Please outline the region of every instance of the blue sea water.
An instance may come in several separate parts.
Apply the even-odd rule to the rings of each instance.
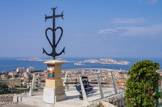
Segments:
[[[81,66],[74,65],[75,62],[79,61],[83,61],[89,59],[101,59],[99,58],[62,58],[62,59],[70,61],[74,61],[72,62],[68,62],[64,64],[63,63],[62,69],[68,69],[85,68],[100,68],[117,69],[123,69],[128,71],[130,69],[132,65],[138,61],[147,60],[152,60],[153,62],[157,62],[161,65],[160,68],[162,68],[162,58],[111,58],[118,61],[123,60],[131,62],[127,65],[108,64],[85,63],[85,65],[81,65]],[[33,67],[37,69],[35,70],[42,70],[46,69],[46,66],[43,61],[30,61],[16,60],[21,58],[0,58],[0,72],[5,71],[11,71],[16,70],[17,67],[26,67],[24,68]]]

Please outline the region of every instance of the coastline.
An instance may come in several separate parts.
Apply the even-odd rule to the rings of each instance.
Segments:
[[[162,58],[111,58],[116,60],[118,61],[125,60],[131,62],[127,65],[124,65],[110,64],[91,63],[85,63],[85,65],[81,65],[81,66],[74,65],[74,63],[87,60],[90,59],[95,59],[100,60],[100,58],[90,58],[92,57],[88,58],[89,57],[84,58],[82,57],[80,58],[76,57],[78,58],[73,57],[70,57],[66,58],[61,58],[63,59],[70,62],[63,64],[62,69],[69,69],[86,68],[101,68],[116,69],[120,69],[120,68],[124,70],[128,70],[127,71],[131,68],[132,65],[138,61],[144,60],[148,59],[146,60],[152,60],[154,62],[158,62],[161,66],[160,68],[162,68],[162,62]],[[17,67],[24,67],[25,69],[29,67],[33,67],[37,69],[38,70],[42,70],[46,69],[46,64],[45,66],[44,61],[35,61],[21,60],[16,60],[19,59],[25,59],[23,58],[0,58],[0,72],[5,71],[5,72],[10,71],[16,70]],[[44,60],[44,58],[42,59]]]

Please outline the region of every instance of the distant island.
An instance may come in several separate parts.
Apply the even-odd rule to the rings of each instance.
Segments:
[[[78,62],[74,63],[74,65],[84,65],[84,63],[82,62]]]
[[[23,59],[18,59],[16,60],[29,61],[46,61],[50,59],[46,59],[36,58],[21,58]],[[58,58],[57,60],[65,62],[74,62],[72,61],[63,60],[62,58]]]
[[[127,65],[130,63],[127,61],[119,61],[112,59],[103,59],[103,58],[99,60],[95,59],[90,59],[82,61],[80,61],[73,64],[76,65],[84,65],[86,63],[94,63],[107,64],[114,64],[123,65]]]
[[[112,59],[106,59],[102,58],[98,60],[96,59],[90,59],[82,61],[77,61],[79,62],[71,61],[63,60],[62,58],[58,58],[57,60],[65,62],[74,62],[76,62],[73,64],[78,66],[79,65],[84,65],[86,63],[93,63],[108,64],[114,64],[123,65],[127,65],[130,63],[127,61],[119,61]],[[33,58],[24,58],[22,59],[18,59],[16,60],[30,61],[46,61],[50,59]]]
[[[22,59],[17,59],[17,60],[30,61],[48,61],[46,59],[34,58],[24,58]]]

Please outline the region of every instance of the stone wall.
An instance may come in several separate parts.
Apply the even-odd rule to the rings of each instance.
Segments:
[[[100,102],[103,106],[104,107],[126,107],[125,98],[125,93],[121,93],[123,94],[119,94],[106,98],[102,99]]]
[[[19,79],[14,79],[12,80],[0,80],[0,83],[4,83],[10,85],[14,85],[21,86],[21,80]]]
[[[123,93],[121,94],[113,95],[113,96],[106,98],[93,102],[91,102],[85,106],[82,107],[126,107],[125,98],[125,93]]]
[[[12,102],[13,100],[13,96],[15,95],[11,94],[1,94],[0,97],[0,102]]]

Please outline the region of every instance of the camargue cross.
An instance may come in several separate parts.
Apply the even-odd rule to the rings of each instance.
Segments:
[[[56,51],[56,47],[57,47],[59,42],[60,42],[61,39],[63,34],[63,30],[62,27],[59,27],[55,28],[55,19],[61,17],[63,20],[63,16],[64,16],[62,11],[62,14],[58,15],[55,14],[55,12],[56,8],[52,8],[53,12],[53,16],[46,16],[45,14],[45,21],[48,19],[53,19],[53,28],[48,27],[45,32],[46,37],[49,43],[52,48],[52,52],[51,53],[47,53],[43,47],[43,53],[44,53],[49,56],[50,56],[54,57],[52,58],[55,59],[55,57],[61,55],[63,53],[65,53],[65,46],[60,53],[57,53]],[[49,39],[48,35],[47,34],[47,33],[50,29],[53,33],[53,45]],[[55,33],[59,28],[61,31],[60,37],[59,38],[57,42],[56,41],[56,34]]]

